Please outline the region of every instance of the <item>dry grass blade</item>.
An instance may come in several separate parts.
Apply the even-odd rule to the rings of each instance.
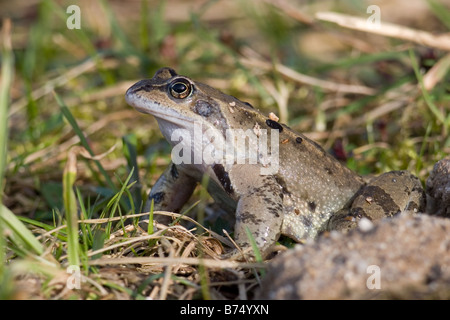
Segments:
[[[130,264],[144,264],[175,265],[184,264],[197,266],[201,264],[208,268],[222,269],[227,268],[266,268],[266,263],[250,262],[242,262],[227,260],[204,259],[188,257],[189,258],[167,257],[163,258],[159,257],[122,257],[120,258],[106,258],[89,261],[89,265],[95,266]]]
[[[122,238],[113,234],[111,235],[110,239],[113,243],[97,250],[88,252],[86,256],[91,257],[101,253],[137,243],[154,239],[161,240],[162,238],[170,240],[174,242],[181,242],[176,237],[183,233],[193,244],[198,243],[207,254],[214,257],[218,255],[219,253],[212,249],[211,244],[207,241],[216,241],[231,246],[233,245],[227,239],[212,231],[206,228],[193,219],[189,217],[180,214],[169,212],[159,211],[155,211],[154,215],[162,215],[174,217],[189,221],[210,234],[213,238],[207,238],[204,240],[193,235],[190,231],[179,225],[168,226],[157,224],[159,230],[151,235],[146,235],[136,236],[124,241],[121,240]],[[78,223],[89,224],[103,224],[112,222],[122,220],[140,217],[148,215],[148,213],[142,213],[136,214],[125,215],[121,217],[117,217],[96,219],[86,219],[78,220]],[[67,227],[67,225],[62,225],[38,236],[37,239],[47,238],[58,231]],[[59,260],[65,260],[68,256],[62,255]],[[173,233],[174,236],[165,235],[167,232]],[[183,252],[188,254],[191,250],[186,250]],[[114,243],[117,241],[122,241],[118,243]],[[179,247],[181,247],[181,243],[179,243]]]
[[[54,144],[30,154],[24,160],[24,164],[31,164],[41,158],[42,161],[34,165],[31,169],[36,170],[50,166],[57,162],[66,158],[67,156],[66,151],[72,146],[80,142],[79,136],[73,135],[72,137],[65,141],[58,144]],[[135,117],[135,112],[132,110],[124,110],[109,114],[94,123],[83,131],[86,137],[88,137],[93,134],[102,129],[109,123],[127,118]],[[10,165],[11,169],[14,165],[12,162]]]
[[[116,249],[117,248],[121,248],[134,243],[138,242],[142,242],[153,239],[157,239],[170,240],[179,244],[181,244],[180,240],[174,237],[166,236],[163,237],[163,234],[167,231],[171,229],[177,229],[183,227],[174,226],[173,227],[169,227],[161,230],[151,235],[137,236],[125,241],[113,244],[97,250],[88,252],[87,256],[89,257],[96,256],[97,254]],[[65,256],[62,256],[60,260],[65,259]]]
[[[314,23],[314,19],[313,19],[299,10],[298,8],[287,1],[283,0],[274,0],[276,1],[270,0],[265,0],[263,1],[275,7],[276,7],[281,10],[287,15],[305,24],[310,25]]]
[[[241,63],[247,66],[256,68],[267,71],[275,70],[284,76],[290,79],[303,84],[319,87],[327,91],[355,94],[370,95],[376,94],[376,90],[365,86],[357,85],[353,85],[337,83],[316,78],[302,74],[286,66],[277,63],[273,64],[262,60],[255,57],[253,50],[248,48],[242,51],[250,54],[246,56],[252,56],[248,58],[246,57],[240,59]]]
[[[218,239],[223,243],[228,244],[226,245],[232,246],[228,239],[203,226],[195,220],[187,216],[180,214],[171,212],[163,211],[154,211],[153,214],[156,215],[162,215],[181,219],[186,220],[194,224],[198,227],[209,233],[213,236]],[[125,215],[121,217],[117,217],[97,219],[89,219],[79,220],[79,223],[100,224],[123,219],[127,219],[145,216],[147,216],[150,214],[147,212],[143,213],[135,214]],[[62,226],[50,231],[41,236],[47,236],[65,226]]]
[[[427,91],[429,91],[434,88],[436,84],[442,80],[449,70],[450,68],[450,53],[440,59],[423,77],[423,81],[424,87]]]
[[[239,298],[241,300],[247,300],[248,298],[246,293],[245,286],[246,281],[243,279],[245,278],[243,272],[241,271],[230,269],[231,272],[236,275],[236,277],[240,280],[236,281],[237,286],[238,284]],[[252,280],[251,282],[253,283],[254,281]]]
[[[354,121],[355,125],[362,125],[369,122],[372,122],[381,117],[405,106],[410,102],[410,97],[415,95],[417,92],[416,85],[409,83],[407,83],[400,87],[395,90],[389,91],[382,97],[387,102],[381,102],[378,107],[365,113],[356,119]]]
[[[450,35],[446,34],[434,35],[428,32],[414,29],[386,22],[381,22],[378,28],[368,22],[367,18],[363,18],[332,12],[316,12],[316,18],[323,21],[333,22],[343,27],[347,28],[381,35],[395,38],[410,41],[419,44],[443,50],[450,51]]]
[[[98,155],[92,156],[89,153],[84,147],[77,147],[75,148],[79,148],[80,156],[81,154],[84,158],[92,160],[101,160],[109,154],[113,152],[115,150],[116,146],[117,145],[113,145],[110,149],[103,153]]]
[[[36,100],[52,92],[56,88],[62,86],[71,80],[81,75],[82,74],[92,70],[96,67],[97,63],[96,60],[91,58],[72,68],[66,72],[64,74],[46,82],[44,85],[32,91],[31,96],[32,100]],[[10,109],[9,116],[11,116],[18,112],[28,104],[28,97],[25,96],[12,104]]]
[[[75,193],[73,188],[77,175],[77,158],[78,148],[72,148],[69,152],[63,175],[63,199],[67,225],[68,245],[68,260],[70,265],[74,266],[78,266],[80,261],[79,255],[78,228],[77,211],[78,207],[77,206]]]
[[[285,123],[288,122],[288,103],[290,92],[286,84],[282,82],[279,82],[277,88],[275,86],[272,82],[267,79],[262,81],[262,83],[265,88],[275,100],[278,106],[281,122]]]
[[[88,257],[91,257],[97,255],[97,254],[112,250],[117,248],[124,247],[130,244],[132,244],[136,242],[139,242],[152,239],[159,239],[161,235],[162,232],[160,232],[152,235],[133,237],[132,239],[118,243],[93,251],[87,253]],[[61,259],[65,259],[65,256],[62,256]],[[165,237],[168,238],[170,237]],[[177,239],[172,239],[175,240]]]

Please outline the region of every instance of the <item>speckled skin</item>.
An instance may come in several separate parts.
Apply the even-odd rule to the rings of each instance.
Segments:
[[[373,179],[363,188],[358,192],[349,209],[345,208],[339,211],[331,217],[327,223],[326,230],[337,230],[346,232],[357,227],[358,223],[361,218],[366,218],[372,221],[378,221],[385,217],[392,217],[399,213],[414,214],[420,212],[424,212],[425,206],[425,193],[418,178],[406,171],[392,171],[383,174]]]
[[[447,157],[437,162],[434,167],[426,183],[426,194],[427,198],[426,205],[427,207],[426,212],[430,214],[434,214],[440,216],[450,218],[450,156]]]
[[[322,149],[319,145],[302,134],[295,132],[285,125],[270,119],[248,104],[208,86],[176,74],[174,70],[167,68],[162,68],[152,78],[140,81],[127,90],[126,97],[127,102],[141,112],[155,116],[163,134],[171,144],[170,136],[177,127],[192,130],[194,121],[201,122],[204,128],[215,130],[224,136],[227,129],[269,129],[277,129],[279,134],[279,172],[269,175],[260,175],[261,164],[189,164],[171,165],[160,178],[152,189],[148,199],[154,199],[156,210],[178,211],[189,197],[204,173],[210,175],[210,184],[208,190],[214,199],[236,210],[235,240],[239,246],[246,248],[250,246],[245,230],[247,226],[264,256],[282,233],[298,241],[313,237],[327,228],[334,228],[334,224],[327,221],[338,211],[349,206],[365,184],[362,178],[341,164]]]

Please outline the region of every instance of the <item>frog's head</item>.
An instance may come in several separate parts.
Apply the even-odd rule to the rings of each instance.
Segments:
[[[258,149],[262,146],[256,141],[264,133],[262,129],[270,129],[278,133],[280,125],[274,129],[272,124],[275,121],[269,120],[250,105],[204,84],[192,80],[187,77],[179,75],[173,70],[169,68],[162,68],[156,72],[153,78],[139,81],[126,91],[126,102],[141,112],[153,115],[157,120],[162,133],[169,143],[173,144],[172,156],[181,148],[183,156],[187,156],[186,162],[192,156],[195,164],[203,164],[222,163],[226,160],[227,165],[231,165],[237,157],[241,160],[258,158],[266,167],[268,162],[266,154]],[[261,143],[268,143],[268,148],[273,151],[271,145],[276,143],[274,148],[278,148],[278,135],[270,134],[270,141],[262,136]],[[188,149],[192,155],[185,155]]]
[[[201,124],[202,134],[208,130],[218,136],[225,138],[227,129],[252,129],[259,113],[248,104],[204,84],[194,81],[187,77],[179,75],[171,68],[162,68],[150,79],[141,80],[128,89],[126,93],[126,102],[141,112],[153,115],[157,120],[163,135],[172,145],[171,136],[176,129],[185,129],[193,135],[195,126]]]
[[[224,100],[234,99],[210,87],[192,80],[184,76],[178,75],[173,69],[167,68],[162,68],[156,72],[153,78],[139,81],[127,90],[126,95],[126,100],[128,104],[134,107],[141,112],[153,115],[158,121],[161,130],[164,136],[170,141],[169,138],[174,129],[186,129],[193,132],[194,123],[200,123],[204,126],[203,131],[212,126],[218,130],[222,131],[229,127],[226,115],[221,111],[223,103],[228,103]]]

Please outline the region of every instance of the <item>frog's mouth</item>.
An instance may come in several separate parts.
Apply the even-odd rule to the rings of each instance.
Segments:
[[[158,121],[158,122],[163,121],[169,123],[179,128],[185,128],[187,129],[193,125],[194,120],[187,117],[181,114],[172,108],[165,106],[160,103],[150,100],[136,93],[131,91],[131,87],[127,92],[125,96],[126,101],[129,105],[133,107],[138,111],[142,113],[153,115]]]

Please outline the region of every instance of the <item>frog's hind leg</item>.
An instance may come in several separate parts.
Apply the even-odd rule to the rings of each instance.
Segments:
[[[450,156],[449,156],[435,163],[433,170],[427,180],[426,187],[427,205],[426,212],[431,215],[436,215],[450,218]]]
[[[392,217],[401,213],[408,214],[414,214],[424,212],[425,206],[425,194],[422,186],[418,178],[406,171],[392,171],[383,174],[375,178],[359,191],[349,209],[342,209],[331,217],[328,223],[327,230],[334,230],[347,231],[354,228],[358,225],[358,221],[365,218],[373,222],[378,221],[386,217]]]

